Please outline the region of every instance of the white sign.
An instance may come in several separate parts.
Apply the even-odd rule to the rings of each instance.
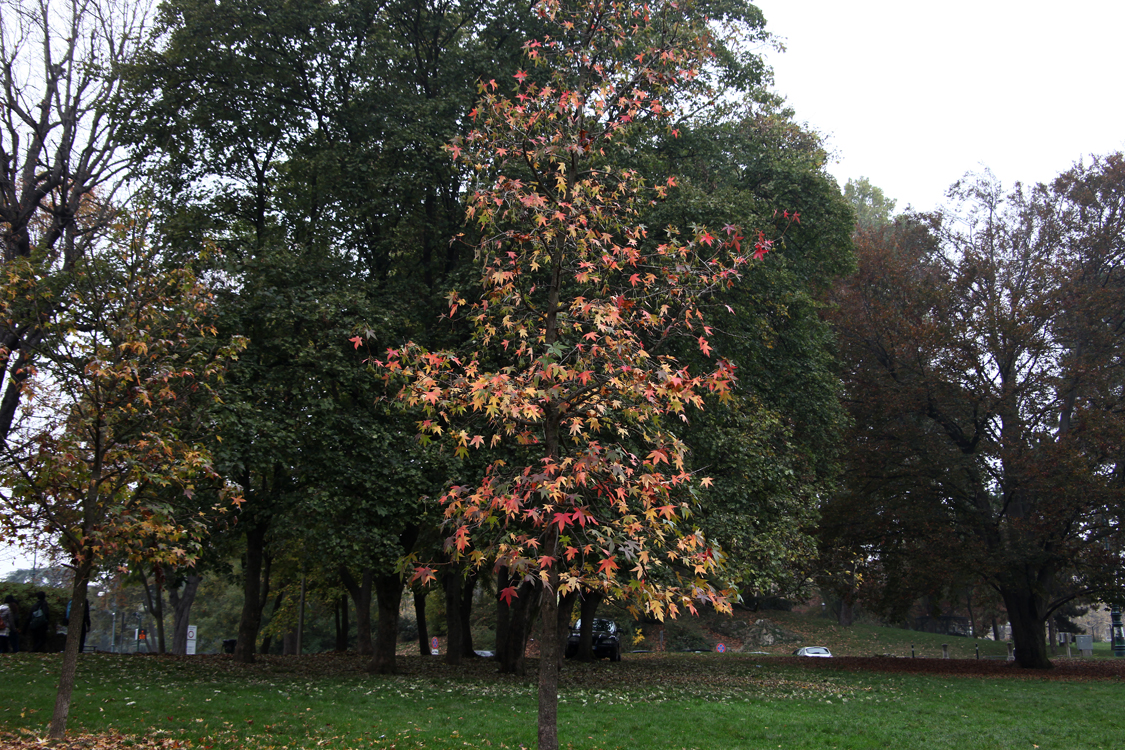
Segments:
[[[193,625],[189,625],[187,631],[186,654],[191,655],[197,654],[196,653],[197,627]]]

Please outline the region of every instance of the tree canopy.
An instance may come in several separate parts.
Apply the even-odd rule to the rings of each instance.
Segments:
[[[857,235],[860,273],[838,287],[835,320],[846,367],[846,397],[854,419],[847,488],[830,511],[841,535],[866,552],[871,573],[910,592],[938,581],[983,580],[1003,597],[1013,631],[1017,661],[1025,667],[1048,667],[1043,627],[1048,616],[1079,596],[1121,597],[1123,491],[1120,442],[1124,425],[1120,371],[1124,329],[1120,302],[1125,276],[1125,159],[1115,154],[1078,164],[1051,184],[1004,191],[991,175],[970,176],[954,187],[955,207],[932,217],[910,217]]]

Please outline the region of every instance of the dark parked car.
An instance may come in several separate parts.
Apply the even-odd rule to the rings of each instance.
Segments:
[[[609,619],[595,618],[592,622],[592,641],[594,658],[601,658],[606,657],[615,662],[621,660],[621,647],[620,632],[615,622]],[[565,653],[566,658],[574,658],[578,653],[581,629],[581,619],[572,626],[567,642]]]

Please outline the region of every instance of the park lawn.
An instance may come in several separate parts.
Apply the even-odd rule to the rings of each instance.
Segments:
[[[1017,671],[1001,678],[842,671],[817,662],[728,654],[627,655],[623,663],[566,664],[560,702],[560,744],[572,748],[958,748],[1119,748],[1125,727],[1120,710],[1125,691],[1122,679],[1058,680]],[[534,679],[496,676],[495,665],[480,659],[461,668],[446,667],[438,659],[401,658],[402,676],[378,677],[362,673],[363,659],[345,655],[265,658],[253,666],[236,665],[229,657],[167,657],[83,654],[69,725],[72,734],[91,733],[104,740],[116,733],[149,741],[148,746],[207,748],[534,748],[536,711]],[[0,745],[22,731],[25,743],[46,732],[59,665],[58,655],[19,654],[1,657],[0,705]],[[128,747],[127,741],[119,738],[104,746]]]

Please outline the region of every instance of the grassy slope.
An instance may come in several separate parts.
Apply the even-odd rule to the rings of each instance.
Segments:
[[[1007,657],[1007,645],[990,640],[924,633],[858,623],[848,628],[840,627],[828,618],[792,612],[773,611],[751,612],[737,609],[732,617],[710,613],[697,617],[685,616],[664,625],[666,650],[680,650],[681,643],[700,650],[713,650],[721,642],[728,651],[758,652],[774,655],[789,654],[802,645],[819,645],[829,647],[833,654],[840,656],[911,656],[912,648],[915,656],[941,658],[943,644],[949,644],[951,658],[975,658],[978,646],[982,657]],[[764,619],[774,631],[780,630],[783,638],[771,645],[743,641],[739,636],[744,635],[747,629],[735,624],[735,620],[742,620],[749,626]],[[659,650],[659,625],[643,625],[645,638],[638,648]],[[624,612],[607,611],[607,616],[616,616],[621,623],[630,621]]]
[[[942,658],[942,644],[948,644],[951,658],[975,658],[978,650],[981,658],[1007,658],[1007,643],[958,636],[933,634],[897,628],[858,623],[846,628],[838,626],[834,620],[822,616],[793,612],[736,610],[732,617],[713,613],[681,617],[664,625],[666,650],[680,650],[676,644],[692,644],[695,649],[711,651],[721,642],[731,652],[743,651],[779,655],[790,654],[802,645],[826,645],[836,656],[886,656],[909,657],[912,653],[919,658]],[[743,620],[749,625],[759,620],[764,620],[790,636],[771,645],[745,643],[731,633],[743,633],[745,629],[731,624],[736,620]],[[660,625],[642,625],[645,637],[637,648],[658,650]],[[1094,658],[1112,656],[1109,643],[1099,642],[1094,644]],[[607,609],[605,615],[615,617],[628,628],[631,619],[624,610]],[[1052,658],[1065,658],[1065,647],[1060,647]],[[1073,657],[1078,659],[1078,651],[1073,649]]]

